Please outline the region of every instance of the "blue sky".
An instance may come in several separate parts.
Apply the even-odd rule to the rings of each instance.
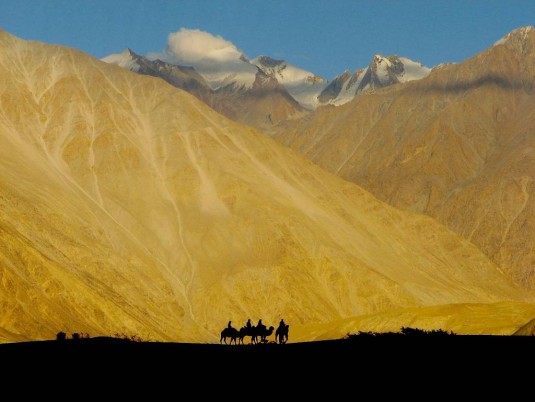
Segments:
[[[199,29],[218,35],[232,42],[249,57],[265,54],[286,60],[330,79],[346,69],[352,70],[367,65],[374,54],[406,56],[430,66],[449,61],[459,62],[486,48],[508,32],[521,26],[535,25],[535,0],[404,0],[329,0],[142,0],[2,0],[0,10],[0,28],[20,37],[75,47],[98,57],[118,52],[128,47],[140,54],[159,52],[166,46],[168,34],[182,28]]]

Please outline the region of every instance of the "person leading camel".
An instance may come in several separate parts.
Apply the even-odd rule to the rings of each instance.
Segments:
[[[282,318],[279,325],[279,326],[276,331],[275,338],[275,342],[277,342],[281,344],[285,343],[288,341],[289,333],[289,325],[286,324]]]

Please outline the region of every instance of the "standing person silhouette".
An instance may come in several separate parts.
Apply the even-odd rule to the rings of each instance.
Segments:
[[[276,343],[278,339],[279,344],[285,343],[288,341],[289,333],[289,325],[286,324],[282,318],[279,325],[279,326],[276,331],[275,338]]]

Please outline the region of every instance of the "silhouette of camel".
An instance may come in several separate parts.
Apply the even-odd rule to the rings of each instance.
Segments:
[[[279,344],[283,344],[287,342],[288,341],[289,333],[289,326],[290,325],[286,324],[283,326],[279,326],[276,331],[275,336],[275,342],[278,342]]]
[[[264,343],[267,342],[267,337],[273,334],[274,327],[270,327],[268,330],[265,326],[260,327],[256,326],[248,327],[244,326],[238,331],[237,338],[239,344],[244,344],[245,337],[250,336],[251,338],[251,344],[256,344],[260,342]]]
[[[238,342],[243,345],[244,343],[244,339],[247,335],[252,337],[253,328],[255,327],[249,327],[245,326],[241,328],[240,329],[238,335]]]
[[[244,344],[244,338],[250,335],[252,344],[263,343],[268,343],[266,338],[272,335],[274,330],[274,326],[270,326],[268,330],[265,326],[258,327],[258,326],[247,327],[245,326],[238,330],[231,327],[227,327],[221,331],[220,343],[231,344],[234,342],[234,344]],[[230,342],[227,342],[227,339],[230,339]]]
[[[226,327],[221,333],[220,343],[222,344],[224,340],[225,344],[227,344],[227,338],[230,338],[230,343],[231,345],[234,340],[234,344],[236,344],[239,333],[240,332],[236,329],[231,327]]]
[[[255,343],[261,342],[262,343],[267,343],[267,337],[272,335],[274,328],[275,327],[271,326],[267,330],[265,326],[261,326],[263,327],[254,327],[253,326],[254,330],[252,337],[252,342]],[[260,339],[260,341],[258,341],[258,336]]]
[[[244,326],[240,328],[238,335],[238,340],[240,344],[244,344],[244,341],[245,337],[250,336],[251,338],[251,342],[252,344],[256,343],[255,332],[256,334],[256,327],[254,326],[249,327],[245,326]]]

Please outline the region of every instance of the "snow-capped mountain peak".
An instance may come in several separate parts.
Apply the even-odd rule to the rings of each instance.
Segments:
[[[383,85],[387,84],[392,80],[391,71],[390,71],[394,61],[398,61],[398,59],[391,56],[392,62],[387,58],[378,54],[374,56],[370,66],[378,81]],[[395,63],[396,67],[399,67],[399,63]]]
[[[283,60],[274,59],[268,56],[259,56],[250,62],[255,65],[267,75],[274,77],[279,83],[285,87],[292,96],[295,99],[302,105],[308,108],[315,108],[317,105],[317,95],[327,86],[327,81],[323,78],[303,69],[290,64]]]
[[[242,55],[238,58],[215,62],[211,59],[202,59],[192,66],[205,78],[213,90],[217,90],[221,88],[229,87],[233,87],[238,90],[244,90],[252,88],[255,81],[258,68],[252,64]]]
[[[373,58],[372,62],[377,64],[380,65],[383,63],[385,64],[383,65],[389,66],[391,65],[391,61],[386,57],[383,56],[379,54],[375,54]],[[390,56],[391,58],[394,56]]]
[[[255,65],[267,74],[274,77],[282,84],[294,84],[304,82],[318,82],[324,79],[310,72],[290,64],[283,60],[277,60],[267,56],[259,56],[250,62]]]
[[[400,57],[393,55],[386,57],[379,54],[375,54],[367,68],[359,69],[352,75],[347,70],[342,74],[336,77],[326,87],[318,96],[318,102],[321,104],[341,105],[350,101],[359,93],[377,88],[380,88],[399,83],[423,78],[431,72],[431,69],[407,58]]]
[[[282,66],[282,68],[285,68],[286,64],[287,63],[283,60],[277,60],[270,57],[269,56],[261,55],[254,59],[253,62],[256,65],[262,68],[275,68],[278,66]]]

